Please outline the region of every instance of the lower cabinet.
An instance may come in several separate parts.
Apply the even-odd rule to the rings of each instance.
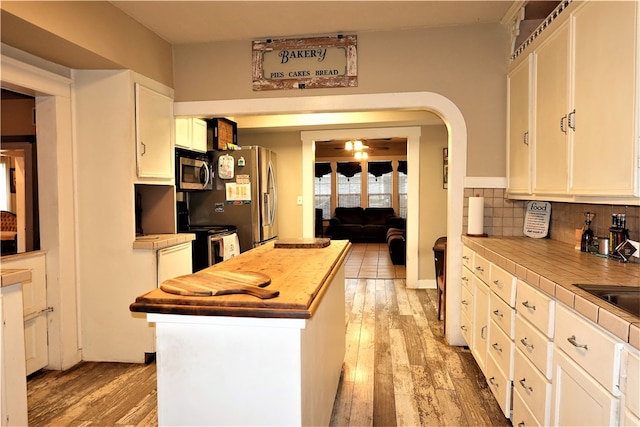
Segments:
[[[474,296],[474,312],[473,325],[472,352],[478,364],[485,376],[488,376],[486,369],[488,334],[489,336],[489,318],[488,314],[489,302],[489,288],[483,281],[474,276],[473,280]]]
[[[621,376],[621,415],[620,424],[623,426],[640,426],[640,420],[640,351],[627,345],[622,353]]]
[[[551,425],[564,426],[615,426],[618,422],[619,400],[608,391],[560,349],[556,348],[554,352],[554,382]]]

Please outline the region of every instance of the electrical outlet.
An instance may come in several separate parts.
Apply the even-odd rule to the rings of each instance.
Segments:
[[[302,205],[302,196],[298,196],[297,199],[297,203],[298,205]]]

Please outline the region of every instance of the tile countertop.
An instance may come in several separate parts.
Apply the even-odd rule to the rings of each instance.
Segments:
[[[576,284],[604,284],[640,287],[640,263],[621,263],[614,260],[576,251],[572,245],[548,239],[536,239],[524,237],[499,237],[479,238],[462,236],[462,242],[477,253],[507,271],[530,284],[539,288],[600,326],[636,348],[640,349],[640,318],[624,311],[573,285]]]
[[[0,287],[4,287],[31,280],[31,271],[27,269],[0,269]]]
[[[137,236],[133,244],[133,249],[159,250],[160,249],[195,240],[195,234],[191,233],[181,233],[177,234],[152,234]]]

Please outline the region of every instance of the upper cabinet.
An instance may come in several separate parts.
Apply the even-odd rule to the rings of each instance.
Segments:
[[[173,132],[173,99],[135,82],[135,120],[136,142],[136,171],[138,179],[159,179],[170,180],[173,176],[172,136]]]
[[[508,157],[508,186],[511,192],[517,194],[530,194],[531,177],[530,148],[530,111],[531,69],[532,63],[528,55],[522,62],[509,73],[508,78],[508,139],[507,153]]]
[[[207,124],[205,120],[194,118],[175,118],[175,146],[182,148],[200,152],[207,152]]]
[[[628,201],[637,205],[640,192],[639,176],[638,107],[638,6],[637,2],[609,2],[588,1],[573,3],[535,39],[512,65],[509,76],[509,129],[508,133],[509,173],[508,194],[513,198],[594,202]],[[526,174],[518,172],[526,165],[521,132],[527,133],[532,174],[525,184]],[[531,70],[531,88],[523,83],[525,70]],[[522,106],[523,99],[528,99],[528,108],[523,111]]]

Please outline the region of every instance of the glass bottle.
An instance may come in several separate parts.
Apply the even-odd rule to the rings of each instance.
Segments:
[[[591,221],[591,213],[586,211],[585,216],[586,217],[581,240],[581,252],[589,252],[592,245],[593,241],[594,234],[590,227]]]

